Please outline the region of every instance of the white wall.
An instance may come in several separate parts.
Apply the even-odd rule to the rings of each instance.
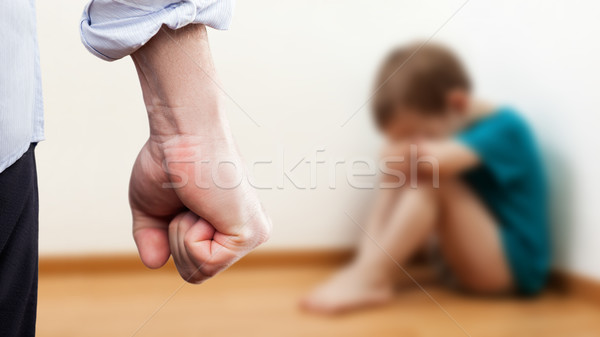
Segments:
[[[215,60],[226,91],[236,102],[229,102],[228,114],[242,153],[248,161],[273,160],[273,165],[256,167],[257,184],[277,186],[279,180],[277,165],[293,166],[301,157],[311,158],[317,149],[325,149],[318,159],[354,158],[374,155],[379,141],[370,123],[368,107],[359,109],[368,97],[374,71],[387,50],[395,44],[429,37],[459,8],[464,1],[330,0],[278,1],[274,0],[239,1],[232,31],[210,33]],[[519,107],[531,120],[544,147],[553,180],[557,263],[574,271],[600,278],[600,268],[595,258],[600,256],[597,195],[600,188],[598,151],[600,140],[597,94],[600,71],[597,61],[600,24],[597,19],[600,3],[591,1],[471,1],[440,29],[435,39],[452,45],[467,59],[482,96]],[[50,254],[133,251],[127,197],[127,183],[132,162],[148,131],[135,71],[129,59],[107,64],[89,55],[79,42],[78,21],[84,1],[59,0],[38,2],[39,25],[47,124],[47,140],[38,147],[41,211],[41,253]],[[297,189],[288,180],[283,187],[258,191],[276,226],[268,248],[341,247],[351,243],[357,228],[345,216],[344,211],[361,220],[370,192],[348,187],[341,165],[338,169],[338,189],[329,189],[327,165],[319,165],[316,188]],[[292,174],[296,184],[309,185],[309,165],[303,162]],[[346,127],[339,126],[358,109]],[[258,121],[258,128],[244,113]]]

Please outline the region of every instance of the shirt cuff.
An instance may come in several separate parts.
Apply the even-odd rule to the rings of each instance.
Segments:
[[[181,1],[171,0],[91,0],[84,9],[80,24],[80,33],[82,42],[89,51],[100,58],[109,61],[116,60],[131,54],[148,42],[160,29],[163,24],[172,29],[178,29],[190,24],[203,24],[213,28],[223,30],[228,29],[232,18],[235,0],[185,0]]]

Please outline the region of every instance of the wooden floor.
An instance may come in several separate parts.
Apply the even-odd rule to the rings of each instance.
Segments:
[[[308,266],[260,266],[256,267],[236,267],[199,286],[185,284],[172,272],[142,271],[138,270],[115,273],[70,273],[42,274],[40,278],[38,321],[38,336],[47,337],[188,336],[282,337],[295,336],[395,336],[484,336],[488,337],[501,336],[585,337],[600,336],[600,306],[580,298],[573,298],[550,292],[534,300],[493,300],[460,296],[435,285],[425,285],[426,289],[442,308],[437,305],[422,291],[415,287],[399,293],[393,303],[382,308],[372,309],[331,318],[314,316],[298,311],[297,299],[333,270],[333,266],[312,267]]]

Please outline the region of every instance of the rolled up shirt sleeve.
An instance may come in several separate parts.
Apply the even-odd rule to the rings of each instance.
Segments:
[[[86,5],[81,19],[80,28],[81,39],[86,48],[93,54],[104,60],[111,61],[116,60],[131,54],[148,42],[159,30],[163,24],[172,29],[178,29],[190,24],[203,24],[216,29],[224,30],[229,28],[234,8],[234,0],[184,0],[180,1],[172,0],[92,0]]]

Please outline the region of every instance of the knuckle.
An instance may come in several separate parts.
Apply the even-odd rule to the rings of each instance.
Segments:
[[[257,237],[259,245],[260,244],[262,244],[266,242],[270,239],[271,234],[271,230],[270,226],[266,226],[262,228],[257,232]]]
[[[209,278],[213,277],[219,273],[220,271],[220,269],[218,268],[210,268],[210,267],[203,270],[203,274]]]
[[[269,239],[270,235],[270,228],[261,224],[254,226],[250,226],[244,229],[237,235],[239,242],[245,245],[252,247],[252,248],[264,243]]]
[[[187,283],[198,285],[203,283],[206,279],[206,277],[201,276],[191,275],[193,276],[185,277],[182,276]]]
[[[182,279],[186,282],[192,284],[200,284],[215,275],[210,275],[202,268],[192,268],[194,269],[189,269],[180,271],[179,273]]]

